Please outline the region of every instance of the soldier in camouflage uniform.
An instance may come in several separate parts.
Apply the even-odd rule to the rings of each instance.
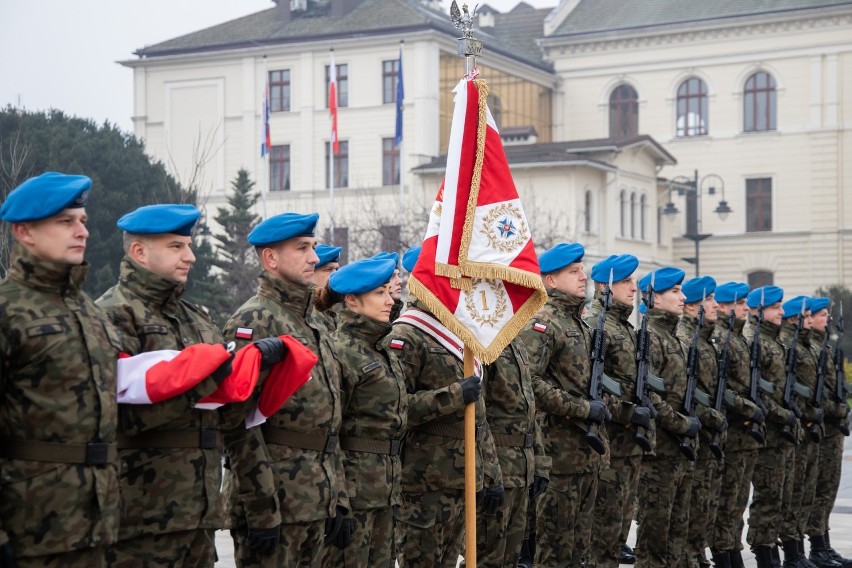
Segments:
[[[822,437],[824,410],[813,406],[813,394],[816,388],[817,359],[811,347],[810,337],[811,317],[810,306],[811,298],[804,296],[799,296],[783,303],[784,319],[778,339],[788,348],[792,344],[799,314],[804,311],[801,329],[796,344],[797,357],[794,372],[798,382],[811,389],[811,400],[800,400],[799,405],[802,412],[799,442],[795,449],[795,463],[792,475],[792,490],[789,501],[784,502],[782,512],[783,520],[779,530],[785,553],[785,564],[790,564],[789,560],[795,560],[798,566],[813,567],[804,554],[804,535],[816,489],[819,441]]]
[[[716,287],[715,298],[718,303],[717,320],[712,339],[717,351],[721,354],[729,326],[733,324],[728,345],[728,363],[725,387],[734,395],[735,404],[727,409],[729,426],[724,450],[725,454],[722,468],[719,500],[711,542],[711,549],[714,562],[734,568],[743,568],[742,551],[743,516],[749,497],[752,476],[761,439],[765,438],[764,412],[750,400],[750,356],[749,345],[742,334],[748,312],[745,299],[749,291],[748,284],[729,282]],[[756,424],[757,434],[751,435],[752,423]],[[733,322],[730,316],[733,309]]]
[[[598,568],[617,568],[630,526],[638,485],[640,467],[644,451],[633,438],[639,427],[653,448],[654,426],[651,409],[636,404],[636,333],[628,320],[633,310],[635,295],[638,289],[633,274],[638,266],[638,260],[634,255],[624,254],[611,256],[595,264],[590,275],[595,284],[595,296],[585,322],[592,326],[596,325],[603,307],[603,293],[612,273],[612,303],[605,320],[606,346],[605,373],[620,384],[623,396],[610,398],[611,420],[607,426],[610,451],[609,467],[601,471],[598,484],[591,541],[592,559]]]
[[[118,542],[115,547],[114,566],[211,566],[215,557],[214,531],[224,527],[225,513],[220,488],[222,481],[222,436],[219,413],[193,408],[200,399],[214,392],[229,370],[228,364],[182,395],[151,405],[119,404],[119,432],[120,488],[123,503]],[[195,257],[191,249],[191,232],[201,212],[192,205],[150,205],[127,214],[118,221],[118,227],[124,231],[125,256],[121,263],[119,282],[96,301],[128,340],[133,354],[165,349],[178,350],[199,343],[222,343],[222,336],[205,311],[181,298]]]
[[[816,491],[806,530],[810,543],[810,560],[820,568],[832,566],[832,562],[841,566],[852,566],[852,559],[842,557],[830,546],[828,520],[838,493],[841,473],[844,438],[849,432],[849,408],[845,400],[838,399],[834,349],[828,344],[825,356],[826,363],[823,408],[825,412],[824,436],[819,444],[818,455],[819,464],[816,482]],[[811,346],[818,362],[823,339],[829,330],[829,298],[817,297],[812,300],[811,309],[812,313]]]
[[[503,497],[502,476],[492,436],[486,422],[484,401],[480,397],[483,385],[477,376],[463,378],[462,342],[428,312],[421,302],[413,300],[382,342],[382,347],[401,367],[409,396],[408,419],[409,430],[401,455],[402,466],[401,501],[397,514],[398,528],[397,558],[400,567],[433,568],[455,567],[464,541],[464,407],[475,402],[477,447],[476,464],[476,486],[480,499],[487,499],[493,507],[499,507]]]
[[[695,412],[702,424],[696,461],[692,474],[692,489],[689,512],[689,532],[683,555],[683,565],[694,568],[711,566],[705,555],[705,549],[710,546],[709,538],[713,534],[707,529],[714,525],[718,501],[721,461],[710,451],[711,442],[717,437],[719,448],[724,447],[727,422],[724,415],[712,408],[698,405]],[[710,340],[716,324],[718,306],[714,298],[716,283],[711,276],[702,276],[684,282],[682,289],[685,296],[684,312],[676,331],[677,336],[685,345],[690,345],[696,330],[699,306],[703,303],[704,311],[704,322],[698,336],[697,387],[715,398],[718,388],[718,376],[717,353]],[[726,557],[715,560],[716,568],[727,568]]]
[[[393,260],[364,259],[347,265],[332,275],[327,285],[319,291],[318,307],[327,309],[333,305],[344,305],[339,313],[333,343],[341,364],[341,394],[343,418],[340,443],[344,453],[347,487],[355,523],[352,543],[345,548],[326,547],[326,565],[350,568],[370,567],[393,568],[396,559],[393,510],[399,503],[401,467],[399,453],[406,427],[407,395],[401,369],[379,346],[381,340],[390,330],[389,318],[393,304],[388,283],[396,267]]]
[[[686,388],[686,359],[685,346],[674,336],[678,318],[682,313],[684,297],[680,285],[684,276],[684,271],[671,267],[664,267],[646,275],[639,282],[640,291],[647,292],[652,282],[655,294],[654,305],[649,308],[650,360],[652,372],[665,381],[665,398],[652,396],[657,414],[655,420],[657,429],[655,455],[643,457],[639,489],[638,528],[636,552],[637,567],[677,566],[683,552],[688,530],[692,464],[678,448],[682,444],[694,447],[700,427],[699,419],[685,415],[683,401]]]
[[[784,346],[778,339],[783,312],[781,304],[783,290],[774,286],[765,286],[751,291],[747,298],[747,304],[751,310],[753,339],[760,341],[760,365],[762,377],[774,385],[774,391],[763,396],[768,413],[766,423],[766,445],[759,450],[752,479],[753,495],[749,511],[747,541],[755,554],[758,568],[770,568],[780,555],[776,546],[782,519],[781,507],[784,496],[785,486],[792,474],[794,457],[794,442],[782,433],[786,430],[798,438],[798,419],[792,411],[784,408],[782,400],[785,377]],[[757,321],[759,305],[763,307],[764,320],[758,328]]]
[[[325,545],[347,545],[354,525],[350,515],[341,450],[338,443],[342,417],[340,393],[340,366],[328,331],[328,319],[314,309],[314,289],[310,282],[317,259],[314,234],[318,214],[305,215],[286,213],[262,221],[249,236],[249,243],[256,247],[262,269],[257,293],[235,312],[226,325],[224,335],[240,347],[255,339],[288,335],[300,341],[318,356],[319,362],[312,371],[312,379],[295,393],[260,429],[254,428],[244,431],[250,448],[266,447],[278,485],[277,491],[282,521],[279,547],[270,555],[259,555],[250,545],[252,517],[276,514],[276,502],[264,494],[256,495],[253,480],[254,471],[235,470],[236,483],[232,503],[234,522],[235,557],[240,566],[263,566],[312,567],[321,566]]]
[[[592,523],[599,471],[606,462],[607,438],[604,426],[608,413],[604,402],[589,399],[591,332],[581,317],[585,299],[586,275],[583,270],[584,247],[578,243],[561,243],[538,256],[543,280],[548,292],[548,301],[527,324],[520,335],[529,353],[534,354],[531,368],[537,408],[543,413],[540,422],[546,455],[552,459],[550,480],[545,491],[537,500],[537,537],[535,563],[541,566],[578,566],[589,558]],[[605,455],[598,454],[585,439],[590,430],[595,430]]]
[[[0,211],[0,218],[11,224],[11,233],[15,241],[7,275],[0,285],[0,492],[0,564],[22,567],[98,567],[106,565],[106,549],[117,539],[119,502],[116,451],[116,361],[122,346],[118,335],[101,311],[81,289],[88,267],[83,258],[87,239],[85,202],[92,182],[88,177],[48,173],[28,180],[9,194]]]
[[[339,259],[343,249],[340,247],[335,247],[330,245],[320,244],[315,247],[315,252],[319,260],[315,266],[315,271],[311,281],[318,288],[323,288],[326,284],[331,274],[340,268]]]

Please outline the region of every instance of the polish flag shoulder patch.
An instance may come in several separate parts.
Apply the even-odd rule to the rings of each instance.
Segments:
[[[238,339],[250,340],[253,336],[253,329],[244,327],[238,327],[235,333],[235,337]]]
[[[546,325],[539,323],[535,323],[532,328],[536,331],[543,333],[546,331],[547,327]]]
[[[404,346],[404,341],[399,339],[392,339],[389,344],[389,346],[393,349],[402,350]]]

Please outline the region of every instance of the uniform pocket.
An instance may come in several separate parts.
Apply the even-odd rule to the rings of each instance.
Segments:
[[[435,511],[429,507],[425,507],[422,501],[422,495],[403,495],[402,502],[397,511],[397,520],[402,523],[422,529],[427,529],[433,527],[436,522],[436,518]]]

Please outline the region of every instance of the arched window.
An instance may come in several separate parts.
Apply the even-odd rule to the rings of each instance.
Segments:
[[[631,191],[630,200],[630,238],[636,238],[637,210],[637,206],[636,193]]]
[[[746,81],[743,94],[744,108],[744,131],[748,132],[776,130],[776,84],[774,78],[768,73],[761,71],[753,74]]]
[[[646,223],[647,201],[646,195],[643,194],[640,199],[640,237],[642,240],[646,240]]]
[[[684,137],[707,135],[709,130],[708,113],[708,93],[706,85],[701,79],[693,77],[684,81],[678,88],[677,97],[677,137]]]
[[[747,278],[749,287],[753,289],[757,287],[774,284],[774,274],[769,271],[760,270],[749,273]]]
[[[610,96],[609,107],[609,137],[614,138],[638,135],[638,96],[636,90],[628,84],[621,84],[614,89]]]
[[[626,236],[627,209],[628,204],[627,201],[626,190],[621,190],[619,198],[620,200],[620,234],[622,237]]]
[[[584,229],[586,233],[590,233],[592,225],[592,196],[590,190],[586,190],[584,197]]]

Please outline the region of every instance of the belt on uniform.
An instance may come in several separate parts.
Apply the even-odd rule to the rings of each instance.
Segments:
[[[222,435],[220,431],[213,429],[203,429],[199,430],[165,431],[153,431],[131,436],[119,434],[117,440],[119,449],[213,449],[222,447]]]
[[[116,461],[117,455],[117,445],[103,442],[75,443],[66,443],[0,438],[0,456],[5,458],[59,463],[80,464],[91,466],[100,466]]]
[[[496,446],[529,448],[533,446],[533,433],[519,434],[509,435],[511,434],[505,434],[491,433]]]
[[[264,439],[267,443],[326,453],[332,453],[336,450],[338,439],[337,435],[327,435],[324,433],[315,432],[311,433],[297,432],[290,431],[262,424],[261,428]]]
[[[397,456],[400,452],[401,444],[401,440],[397,439],[391,440],[378,440],[365,438],[349,437],[341,437],[340,444],[342,449],[360,452]]]
[[[453,439],[462,440],[465,438],[464,431],[464,422],[448,424],[431,422],[421,425],[414,429],[415,432],[438,436]],[[484,426],[477,426],[475,430],[475,441],[483,441],[487,432]]]

